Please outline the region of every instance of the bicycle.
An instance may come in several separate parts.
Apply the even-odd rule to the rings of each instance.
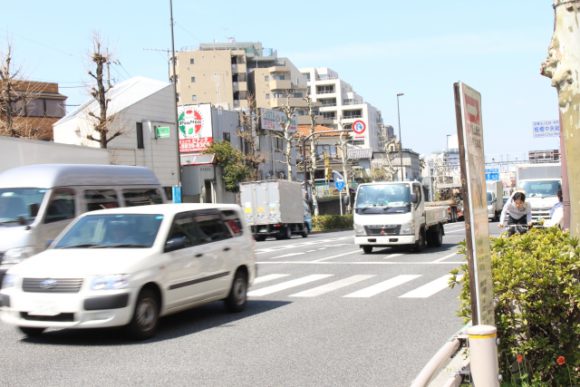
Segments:
[[[506,231],[508,235],[508,237],[510,237],[515,234],[522,235],[520,234],[525,234],[530,228],[531,227],[526,224],[510,224],[506,226]]]

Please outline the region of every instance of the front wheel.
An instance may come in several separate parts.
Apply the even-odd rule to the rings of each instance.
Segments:
[[[46,328],[26,327],[18,327],[18,328],[25,336],[33,338],[38,337],[44,333],[45,329]]]
[[[154,291],[150,289],[143,289],[139,294],[137,299],[133,316],[131,321],[127,327],[129,334],[136,339],[142,340],[154,337],[158,323],[160,306],[158,297]]]
[[[415,243],[413,247],[414,252],[422,252],[425,247],[425,233],[423,229],[421,229],[419,233],[419,238]]]
[[[231,288],[228,296],[225,300],[225,304],[228,311],[233,312],[239,312],[243,311],[246,305],[247,301],[248,281],[246,273],[242,270],[238,270],[236,273],[232,282]]]

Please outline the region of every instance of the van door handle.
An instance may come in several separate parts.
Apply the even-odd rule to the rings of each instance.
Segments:
[[[203,253],[199,253],[195,255],[195,258],[198,258],[203,256]]]
[[[226,247],[222,250],[225,251],[229,251],[232,249],[230,247]]]

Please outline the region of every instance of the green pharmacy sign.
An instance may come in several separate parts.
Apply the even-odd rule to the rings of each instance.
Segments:
[[[160,126],[162,127],[157,127],[155,128],[155,132],[156,138],[170,138],[170,127],[164,126]]]

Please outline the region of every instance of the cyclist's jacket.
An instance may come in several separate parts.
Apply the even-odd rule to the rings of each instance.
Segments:
[[[500,224],[507,225],[509,220],[510,215],[514,220],[519,220],[526,216],[526,223],[531,223],[532,221],[531,205],[527,202],[524,202],[524,207],[520,210],[514,203],[513,199],[510,199],[504,206],[501,213],[500,218]]]

